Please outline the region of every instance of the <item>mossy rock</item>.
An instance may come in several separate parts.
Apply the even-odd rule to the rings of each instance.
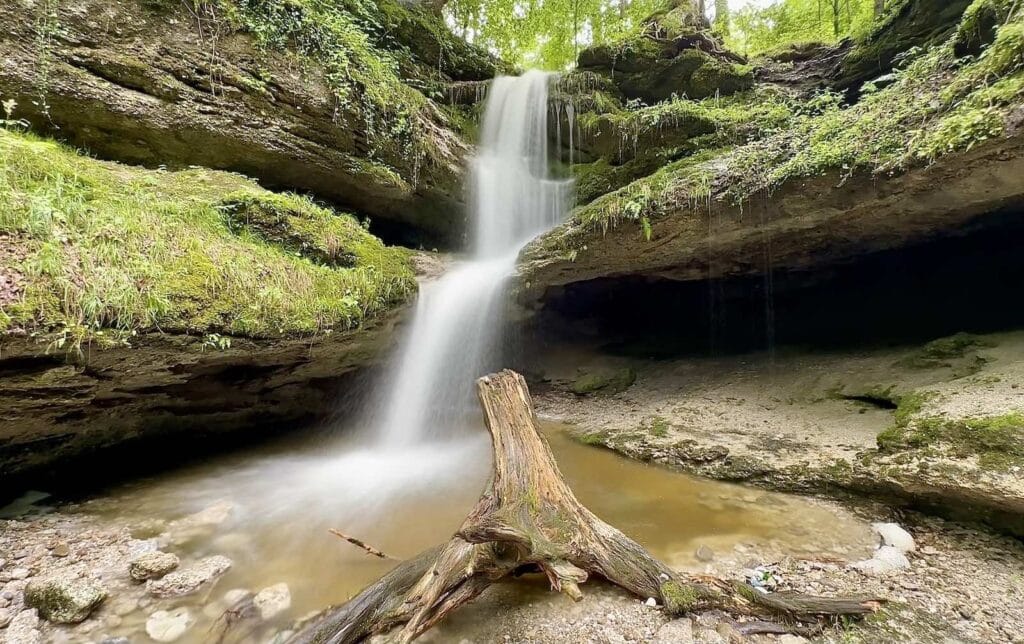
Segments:
[[[925,47],[941,42],[954,32],[972,0],[950,0],[939,2],[932,0],[907,0],[899,5],[888,15],[888,19],[867,36],[857,41],[843,63],[835,86],[840,89],[857,88],[865,82],[891,71],[898,56],[915,47]]]
[[[1024,464],[1024,413],[1018,411],[998,416],[957,419],[934,417],[915,418],[905,423],[899,423],[879,434],[877,439],[880,450],[893,453],[903,451],[941,449],[955,458],[977,457],[980,465],[985,469],[1003,470]]]
[[[578,395],[585,395],[598,393],[606,395],[620,393],[633,385],[636,379],[636,373],[631,367],[609,372],[586,373],[575,379],[570,388],[572,392]]]
[[[603,47],[580,55],[580,68],[604,71],[627,99],[639,99],[651,105],[678,96],[699,99],[717,95],[728,95],[752,88],[754,81],[751,68],[722,60],[697,49],[684,49],[676,54],[655,44],[642,45],[643,41],[654,43],[649,39],[642,37],[631,41],[628,48]]]

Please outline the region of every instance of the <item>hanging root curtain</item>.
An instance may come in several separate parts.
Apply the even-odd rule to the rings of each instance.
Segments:
[[[304,626],[292,642],[341,644],[358,642],[371,635],[395,630],[394,641],[410,642],[502,578],[514,573],[543,572],[554,589],[577,601],[582,598],[580,585],[593,575],[600,576],[641,598],[655,598],[671,616],[712,607],[740,614],[786,621],[813,621],[840,615],[863,615],[878,610],[883,600],[867,597],[823,598],[784,592],[765,594],[747,585],[707,576],[681,574],[668,568],[626,535],[599,519],[578,501],[560,473],[550,449],[540,433],[525,379],[509,370],[478,379],[478,393],[493,443],[493,474],[486,490],[451,540],[402,563],[344,605],[328,609]]]

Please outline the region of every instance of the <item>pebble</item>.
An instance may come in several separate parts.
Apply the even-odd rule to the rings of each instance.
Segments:
[[[67,543],[61,542],[55,545],[51,551],[51,554],[56,557],[66,557],[70,555],[70,548]]]
[[[18,580],[25,579],[29,577],[31,573],[28,568],[14,568],[14,569],[10,571],[9,575],[11,579]]]
[[[158,642],[172,642],[180,638],[194,622],[188,608],[181,607],[169,611],[165,610],[156,611],[147,619],[145,627],[146,633],[154,640]]]

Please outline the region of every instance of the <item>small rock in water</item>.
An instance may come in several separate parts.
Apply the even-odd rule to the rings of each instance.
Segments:
[[[14,580],[20,580],[25,579],[31,575],[30,570],[26,568],[15,568],[9,572],[10,578]]]
[[[259,616],[265,619],[271,619],[279,615],[292,607],[292,595],[288,588],[288,584],[282,583],[267,587],[257,593],[253,600],[253,604],[259,612]]]
[[[6,627],[14,617],[13,610],[5,609],[0,609],[0,629]]]
[[[651,597],[646,600],[645,605],[649,607],[655,607],[657,606],[657,602],[655,598]]]
[[[712,549],[705,545],[701,545],[696,551],[695,555],[698,560],[704,562],[708,562],[713,561],[715,555]]]
[[[129,575],[136,581],[145,581],[149,579],[157,579],[169,573],[179,566],[179,559],[175,554],[158,551],[153,551],[136,556],[129,564]]]
[[[243,601],[252,595],[251,591],[241,588],[227,590],[223,596],[223,603],[230,608]]]
[[[41,632],[38,630],[39,620],[36,609],[22,610],[12,619],[5,632],[5,638],[3,641],[7,644],[41,644],[43,641]]]
[[[173,642],[182,636],[194,622],[188,608],[181,607],[170,611],[164,610],[155,612],[147,619],[145,627],[147,634],[154,640],[160,642]]]
[[[870,526],[878,534],[882,541],[883,545],[896,548],[903,553],[911,552],[915,551],[916,547],[915,541],[909,533],[896,523],[874,523]]]
[[[777,640],[777,644],[805,644],[809,641],[807,639],[801,636],[789,633],[780,636]]]
[[[234,508],[234,504],[226,500],[221,500],[196,513],[171,522],[166,528],[166,541],[176,544],[184,543],[201,536],[208,535],[219,525],[228,519]]]
[[[147,581],[147,589],[149,593],[157,597],[175,597],[189,594],[196,591],[202,586],[225,573],[232,565],[231,560],[224,556],[216,555],[203,559],[189,567],[170,573],[160,579]]]
[[[110,637],[100,641],[100,644],[131,644],[131,641],[126,637]]]
[[[53,578],[32,581],[25,587],[24,594],[26,606],[37,609],[42,618],[55,623],[77,623],[86,619],[89,615],[105,598],[107,594],[105,590],[86,581],[64,576],[51,577]]]

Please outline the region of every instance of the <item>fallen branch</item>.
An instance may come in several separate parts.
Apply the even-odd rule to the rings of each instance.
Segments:
[[[506,371],[479,379],[478,392],[493,445],[493,474],[487,488],[452,540],[401,564],[344,605],[324,611],[292,638],[294,643],[347,644],[397,628],[395,641],[410,642],[457,608],[473,599],[500,578],[520,572],[541,572],[547,576],[553,589],[577,601],[583,597],[579,586],[595,573],[641,598],[656,598],[673,617],[714,606],[735,614],[811,621],[835,615],[863,615],[877,610],[882,600],[867,597],[825,598],[786,593],[764,594],[748,585],[706,576],[677,574],[620,531],[599,519],[578,501],[562,477],[545,440],[540,435],[526,383],[520,374]]]
[[[345,534],[335,529],[331,528],[328,530],[333,534],[364,550],[371,555],[384,559],[395,559],[390,556],[357,538]]]

